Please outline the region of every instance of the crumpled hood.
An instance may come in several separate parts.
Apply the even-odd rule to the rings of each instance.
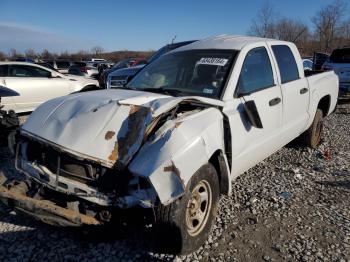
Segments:
[[[168,111],[182,101],[188,99],[202,100],[202,102],[214,105],[222,105],[221,101],[211,99],[196,97],[175,97],[145,92],[128,90],[102,90],[98,91],[75,94],[54,99],[47,102],[38,107],[30,116],[21,129],[22,133],[36,138],[57,146],[64,151],[96,161],[108,167],[111,167],[116,164],[125,165],[130,161],[133,155],[137,152],[140,147],[147,127],[153,118],[164,112]]]

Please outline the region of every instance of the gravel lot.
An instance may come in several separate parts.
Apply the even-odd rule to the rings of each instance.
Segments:
[[[197,252],[187,256],[169,256],[156,253],[151,244],[152,230],[137,223],[133,223],[104,231],[98,234],[91,232],[84,234],[78,231],[51,227],[19,214],[0,205],[0,261],[116,261],[149,261],[153,260],[178,261],[344,261],[350,261],[350,110],[350,104],[342,104],[325,122],[324,138],[318,150],[300,148],[296,145],[288,145],[237,179],[233,184],[233,194],[229,197],[222,197],[219,214],[212,233],[207,242]],[[13,161],[4,148],[0,149],[0,171],[7,176],[14,176]]]

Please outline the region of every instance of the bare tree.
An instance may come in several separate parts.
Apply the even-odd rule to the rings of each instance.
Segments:
[[[32,58],[33,59],[37,57],[37,56],[36,52],[32,49],[29,49],[25,50],[25,56],[29,58]]]
[[[0,51],[0,61],[5,61],[7,57],[6,54]]]
[[[315,36],[317,37],[320,44],[320,48],[322,51],[329,52],[334,48],[334,40],[339,34],[344,16],[346,7],[345,3],[341,0],[337,0],[331,4],[324,7],[311,19],[315,27]]]
[[[248,34],[261,37],[266,37],[270,38],[274,37],[274,30],[275,14],[273,6],[271,5],[269,1],[266,1],[259,10],[256,16],[252,21],[252,23],[248,31]]]
[[[308,33],[308,29],[306,25],[300,21],[296,21],[292,19],[288,18],[282,18],[276,22],[275,27],[274,25],[275,31],[275,37],[281,40],[289,41],[292,42],[296,42],[302,39],[303,38],[307,38]]]
[[[350,18],[348,19],[341,24],[341,33],[340,33],[342,38],[344,38],[344,40],[348,42],[350,39]]]
[[[9,52],[9,58],[14,59],[18,57],[20,55],[15,48],[11,48]]]
[[[61,52],[61,55],[60,53],[59,58],[65,59],[69,59],[70,57],[70,55],[68,51],[67,50],[63,52]]]
[[[99,46],[96,46],[92,48],[91,51],[92,54],[98,57],[102,56],[101,55],[104,51],[104,49],[103,48]]]
[[[44,49],[41,54],[42,55],[40,55],[42,59],[53,59],[54,57],[55,56],[46,49]]]

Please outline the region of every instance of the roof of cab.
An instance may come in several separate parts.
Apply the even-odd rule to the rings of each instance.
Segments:
[[[281,43],[282,41],[273,39],[254,37],[249,36],[229,35],[220,35],[218,36],[210,37],[179,48],[175,50],[175,52],[188,50],[195,49],[225,49],[240,50],[246,45],[252,43],[260,42],[264,43],[269,42],[277,42]]]

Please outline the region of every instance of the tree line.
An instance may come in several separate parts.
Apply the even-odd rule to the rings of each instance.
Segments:
[[[310,20],[312,27],[308,26],[305,22],[288,17],[279,17],[273,5],[268,0],[263,4],[252,21],[248,33],[249,35],[282,40],[294,42],[298,47],[303,56],[311,56],[316,51],[327,53],[330,53],[333,49],[349,45],[350,47],[350,23],[349,6],[342,0],[336,0],[332,3],[322,7],[315,14],[311,16]]]
[[[13,48],[7,54],[0,51],[0,61],[8,59],[9,60],[13,60],[20,57],[30,58],[34,60],[56,59],[60,59],[72,61],[83,61],[92,58],[102,58],[112,62],[116,62],[128,58],[147,58],[151,56],[154,51],[132,51],[126,50],[110,52],[105,52],[102,47],[97,46],[87,51],[83,50],[76,52],[70,53],[66,51],[59,53],[51,52],[47,49],[45,49],[41,52],[36,52],[32,49],[27,49],[22,53]]]

